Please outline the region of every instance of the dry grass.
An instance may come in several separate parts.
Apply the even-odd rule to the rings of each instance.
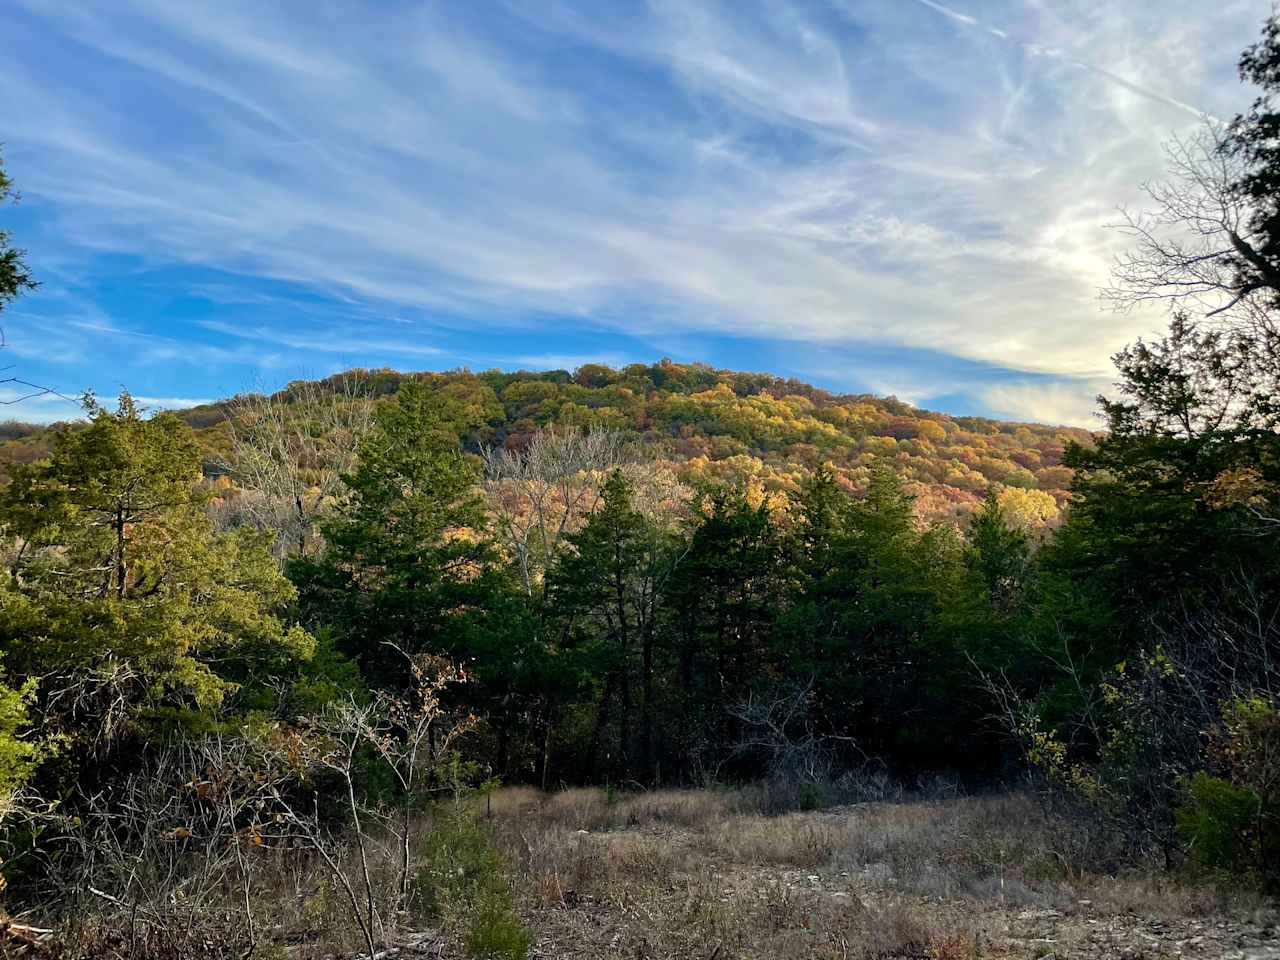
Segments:
[[[1017,794],[964,798],[937,791],[912,802],[870,802],[815,812],[766,816],[771,797],[764,790],[664,791],[618,795],[586,788],[545,794],[526,788],[507,788],[470,801],[469,816],[485,819],[514,874],[524,920],[538,935],[534,957],[646,960],[809,960],[969,960],[981,957],[1155,957],[1150,940],[1178,935],[1182,956],[1208,958],[1232,938],[1263,937],[1275,917],[1264,900],[1147,871],[1111,876],[1089,872],[1071,853],[1088,845],[1065,823],[1048,820],[1034,800]],[[357,955],[361,947],[338,888],[314,857],[283,848],[262,850],[255,873],[255,896],[266,955],[291,960]],[[82,931],[83,956],[151,956],[163,960],[187,954],[158,941],[141,951],[118,926],[103,931],[88,924]],[[236,891],[228,890],[209,915],[207,957],[243,955],[244,930],[233,930]],[[461,957],[458,938],[441,935],[420,917],[387,914],[393,941],[427,936],[438,957]],[[395,845],[370,836],[375,887],[388,888],[394,882]],[[357,869],[353,851],[343,850],[349,871]]]
[[[792,814],[781,817],[743,816],[714,824],[701,839],[700,847],[709,857],[741,864],[783,866],[817,869],[830,863],[834,855],[846,842],[847,826],[831,822],[818,821],[809,815]]]
[[[500,791],[492,800],[496,833],[518,871],[529,923],[539,932],[539,957],[715,958],[829,958],[962,960],[975,957],[1091,956],[1086,943],[1098,916],[1180,917],[1227,916],[1246,918],[1266,909],[1262,901],[1149,875],[1095,876],[1063,858],[1072,845],[1064,824],[1049,822],[1033,799],[1019,795],[865,804],[812,813],[762,816],[759,791],[665,791],[612,798],[603,791],[578,789],[545,796],[525,791]]]
[[[542,825],[557,825],[572,829],[594,831],[657,824],[671,824],[692,829],[699,829],[730,814],[743,799],[740,793],[682,790],[664,790],[631,794],[613,798],[606,790],[595,788],[576,788],[545,795],[530,788],[502,788],[475,803],[478,813],[491,810],[495,819],[514,816],[533,820]]]

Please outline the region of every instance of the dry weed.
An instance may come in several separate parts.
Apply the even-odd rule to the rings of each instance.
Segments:
[[[813,869],[826,865],[845,842],[847,827],[842,824],[818,822],[806,815],[794,814],[774,818],[759,816],[741,817],[718,823],[706,832],[702,845],[708,856],[736,863],[787,866]]]

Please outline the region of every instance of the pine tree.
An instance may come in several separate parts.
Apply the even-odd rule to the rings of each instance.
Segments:
[[[309,623],[333,625],[343,652],[357,659],[374,685],[399,686],[405,658],[390,645],[407,653],[460,654],[469,619],[480,609],[485,579],[494,559],[483,506],[477,491],[477,471],[460,450],[447,408],[423,383],[408,380],[378,411],[374,426],[361,443],[357,468],[343,480],[347,491],[332,520],[322,527],[328,548],[321,558],[294,560],[288,574],[300,588],[302,607]]]
[[[753,684],[787,653],[775,649],[777,615],[784,609],[788,570],[785,541],[764,499],[754,500],[746,490],[729,488],[712,492],[691,535],[688,547],[673,575],[667,599],[668,617],[677,654],[676,678],[684,729],[681,735],[688,764],[696,760],[699,748],[719,753],[732,736],[729,709],[747,698]]]
[[[980,510],[970,518],[965,555],[966,565],[979,584],[991,609],[1001,613],[1012,612],[1021,603],[1031,564],[1031,544],[1026,534],[1013,526],[995,490],[990,490]]]
[[[615,770],[622,775],[652,777],[655,754],[655,661],[660,601],[675,559],[671,539],[633,505],[632,487],[620,470],[614,470],[603,486],[601,504],[582,529],[569,537],[571,548],[552,569],[549,592],[581,658],[594,662],[594,672],[601,680],[595,723],[587,758],[588,769],[595,766],[612,709],[616,706],[618,725],[618,759]],[[635,681],[638,674],[641,688],[640,762],[634,759]]]

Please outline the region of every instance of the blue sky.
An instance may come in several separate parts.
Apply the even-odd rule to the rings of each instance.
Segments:
[[[495,0],[334,3],[137,0],[83,3],[9,2],[0,34],[0,142],[23,203],[1,211],[44,286],[3,313],[13,372],[71,393],[128,389],[154,407],[181,405],[354,366],[536,368],[675,359],[796,376],[834,389],[894,394],[931,409],[1090,425],[1093,396],[1110,383],[1110,353],[1164,326],[1159,312],[1118,315],[1101,309],[1096,293],[1123,238],[1105,227],[1162,170],[1161,141],[1195,126],[1198,113],[1229,118],[1252,99],[1233,70],[1241,49],[1256,38],[1270,0],[778,0],[502,3]],[[72,411],[64,400],[46,398],[4,408],[3,414],[46,421]]]

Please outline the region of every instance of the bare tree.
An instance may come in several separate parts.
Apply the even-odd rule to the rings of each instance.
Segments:
[[[1124,210],[1117,229],[1134,240],[1134,246],[1115,260],[1112,285],[1103,289],[1102,299],[1123,312],[1144,304],[1161,303],[1212,318],[1271,326],[1271,308],[1280,292],[1280,265],[1263,251],[1266,238],[1255,227],[1253,202],[1238,188],[1247,171],[1246,161],[1229,140],[1229,128],[1206,118],[1199,130],[1187,138],[1175,138],[1165,145],[1169,179],[1143,185],[1152,208],[1136,212]]]
[[[246,742],[215,737],[170,746],[148,759],[137,772],[112,785],[111,790],[74,799],[75,816],[62,813],[57,803],[29,813],[30,826],[53,837],[47,871],[56,888],[55,902],[68,913],[69,931],[91,914],[123,939],[112,955],[142,955],[162,943],[176,955],[199,953],[215,935],[221,943],[237,945],[247,957],[259,942],[254,891],[265,865],[262,853],[280,838],[269,805],[281,778],[292,781],[290,774],[270,774],[250,760],[254,752]],[[90,899],[94,910],[83,909]]]
[[[312,768],[326,770],[337,775],[344,790],[363,891],[363,899],[350,874],[341,864],[340,845],[322,825],[318,810],[310,812],[294,806],[279,792],[274,799],[281,805],[283,821],[298,832],[321,858],[346,895],[352,915],[365,941],[370,959],[376,955],[375,939],[385,940],[386,932],[370,867],[369,845],[373,839],[367,834],[362,815],[364,808],[357,796],[358,756],[368,741],[369,730],[378,729],[380,707],[376,704],[360,704],[351,699],[330,706],[314,728],[319,738],[310,740],[298,739],[299,753]]]
[[[524,591],[533,599],[541,601],[547,588],[545,575],[568,546],[567,535],[577,531],[602,502],[605,481],[615,468],[621,470],[631,485],[633,506],[643,515],[664,520],[653,528],[654,535],[669,528],[673,520],[687,508],[692,494],[670,470],[650,461],[629,460],[626,439],[619,431],[602,428],[579,429],[553,426],[535,435],[526,447],[515,450],[490,448],[483,452],[486,465],[486,491],[497,535],[519,571]],[[538,734],[542,785],[547,786],[552,718],[558,706],[544,694],[529,725]],[[653,631],[644,631],[644,663],[652,665]],[[499,757],[506,758],[509,724],[500,727]],[[546,643],[551,625],[540,621],[541,640]],[[613,688],[609,683],[601,699],[607,702]],[[646,689],[651,682],[651,668],[645,667]],[[592,743],[599,740],[599,720]],[[547,605],[538,603],[539,610],[545,614]],[[656,605],[656,594],[648,598]]]
[[[450,709],[441,699],[449,687],[469,681],[465,672],[448,661],[425,656],[409,656],[412,685],[403,695],[382,694],[366,704],[352,698],[330,705],[304,736],[294,732],[277,747],[277,755],[267,769],[323,770],[336,777],[343,791],[355,860],[354,870],[343,865],[343,839],[328,832],[318,814],[297,805],[278,779],[269,779],[274,823],[315,852],[343,892],[371,957],[377,956],[377,942],[387,943],[387,917],[404,908],[409,898],[413,832],[411,813],[441,790],[456,790],[462,766],[456,755],[457,740],[475,727],[478,719],[469,712]],[[380,760],[400,790],[397,807],[370,806],[361,798],[357,783],[370,754]],[[368,829],[371,823],[386,829],[398,848],[395,891],[381,891],[375,875],[377,865],[391,858],[388,850],[373,856],[381,832]]]
[[[1037,694],[1017,686],[1002,672],[986,672],[970,657],[975,676],[994,707],[991,718],[1021,752],[1031,781],[1048,807],[1095,831],[1096,854],[1114,840],[1132,853],[1158,849],[1169,868],[1181,861],[1182,845],[1175,824],[1175,810],[1186,802],[1188,778],[1212,765],[1207,738],[1220,723],[1226,706],[1239,698],[1260,698],[1269,703],[1280,702],[1280,607],[1264,581],[1242,571],[1183,601],[1171,616],[1153,616],[1148,623],[1149,652],[1134,655],[1100,677],[1063,643],[1061,653],[1049,656],[1054,680]],[[1078,704],[1054,731],[1043,726],[1043,693],[1070,688]]]
[[[494,533],[519,572],[521,584],[527,596],[539,602],[538,643],[548,643],[545,599],[546,573],[566,543],[565,536],[579,528],[601,500],[601,479],[622,460],[624,447],[621,435],[614,431],[595,428],[589,430],[552,426],[534,435],[525,447],[517,449],[490,447],[484,449],[486,499],[494,522]],[[537,739],[542,783],[545,789],[549,778],[550,744],[557,702],[544,690],[528,725]],[[512,723],[499,724],[499,768],[505,769]]]
[[[789,800],[800,797],[801,786],[820,787],[831,781],[842,753],[853,752],[863,762],[871,761],[851,737],[821,732],[815,720],[813,708],[815,678],[811,676],[802,682],[781,685],[763,695],[752,694],[747,701],[728,708],[728,713],[741,724],[741,733],[732,751],[736,755],[749,754],[762,755],[766,761],[769,785]]]
[[[486,469],[486,490],[497,533],[519,569],[525,591],[531,597],[541,589],[543,574],[561,549],[566,534],[575,530],[600,503],[602,479],[624,460],[625,439],[615,430],[592,428],[584,431],[574,428],[553,426],[536,434],[522,450],[487,448],[483,453]]]
[[[474,729],[479,720],[471,711],[450,709],[441,699],[451,686],[469,682],[469,675],[445,658],[406,654],[413,683],[405,693],[398,696],[382,693],[372,709],[352,714],[351,718],[358,721],[356,731],[376,753],[394,778],[401,796],[398,824],[392,821],[391,828],[397,836],[401,854],[399,888],[402,901],[409,897],[412,840],[411,817],[414,806],[437,790],[457,790],[460,785],[450,779],[458,739]]]
[[[1280,325],[1277,320],[1280,297],[1280,264],[1255,201],[1243,187],[1253,169],[1232,128],[1206,119],[1197,132],[1184,139],[1174,138],[1166,147],[1169,178],[1143,187],[1151,206],[1139,212],[1124,211],[1117,228],[1135,243],[1115,261],[1111,286],[1102,289],[1102,299],[1121,312],[1145,305],[1164,304],[1173,316],[1168,335],[1148,342],[1140,340],[1115,354],[1124,401],[1103,403],[1113,434],[1144,429],[1187,438],[1227,430],[1274,430],[1280,422]]]
[[[226,403],[226,413],[231,432],[231,454],[225,465],[243,491],[232,506],[244,521],[275,533],[277,555],[304,555],[318,547],[318,520],[332,507],[340,492],[341,478],[354,467],[360,441],[372,425],[374,405],[367,382],[357,374],[347,374],[325,381],[296,381],[278,393],[241,395]]]

